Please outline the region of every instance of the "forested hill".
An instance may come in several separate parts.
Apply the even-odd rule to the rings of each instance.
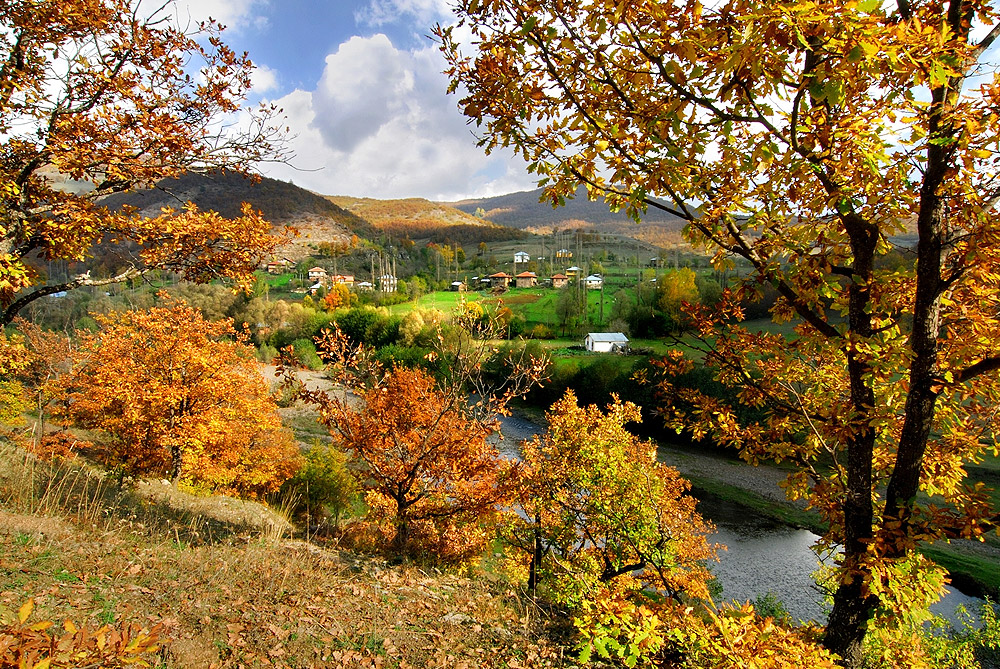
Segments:
[[[434,202],[422,198],[390,199],[385,200],[343,196],[329,196],[329,200],[340,207],[358,215],[386,234],[399,238],[468,244],[516,239],[526,236],[522,231],[475,216],[474,209],[470,212],[447,204]]]
[[[623,212],[611,212],[603,200],[592,201],[587,198],[585,189],[581,188],[574,199],[567,199],[564,206],[553,208],[548,201],[540,201],[542,190],[524,191],[488,198],[468,200],[452,203],[455,208],[472,214],[481,208],[483,217],[498,224],[545,234],[557,229],[583,228],[601,232],[626,235],[657,245],[679,241],[684,222],[680,219],[664,212],[651,209],[644,215],[642,223],[637,225]]]
[[[248,202],[274,224],[294,226],[300,233],[287,250],[290,257],[305,254],[308,245],[326,241],[345,241],[353,234],[369,240],[380,233],[364,218],[335,204],[326,198],[290,183],[262,177],[258,183],[233,172],[206,175],[190,174],[174,179],[163,180],[153,189],[109,196],[103,202],[113,209],[129,204],[146,214],[155,215],[163,207],[179,208],[189,201],[206,210],[214,210],[227,217],[239,216],[241,202]]]

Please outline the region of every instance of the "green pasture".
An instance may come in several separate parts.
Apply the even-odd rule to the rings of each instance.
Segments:
[[[483,300],[478,293],[462,293],[455,291],[437,291],[423,295],[415,300],[389,306],[390,313],[397,315],[404,315],[414,310],[437,310],[447,313],[451,313],[462,303],[477,302]]]
[[[278,275],[274,275],[263,273],[261,275],[270,288],[278,288],[287,286],[294,276],[294,273],[286,273]]]

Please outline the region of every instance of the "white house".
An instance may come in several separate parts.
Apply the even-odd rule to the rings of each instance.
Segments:
[[[378,282],[379,290],[383,292],[396,292],[398,284],[397,276],[386,274],[378,277]]]
[[[528,263],[530,260],[530,254],[523,251],[519,251],[514,254],[514,263]]]
[[[587,276],[584,280],[586,289],[591,289],[600,290],[603,286],[603,279],[600,275],[595,274]]]
[[[310,281],[325,283],[328,277],[327,271],[323,268],[318,266],[308,269],[308,277]]]
[[[628,338],[621,332],[613,333],[588,333],[585,339],[584,345],[587,351],[602,352],[623,352],[627,351],[629,342]]]

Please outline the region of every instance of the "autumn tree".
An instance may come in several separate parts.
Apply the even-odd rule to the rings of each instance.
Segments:
[[[535,588],[543,572],[552,576],[554,588],[575,601],[617,578],[634,579],[635,584],[649,584],[670,597],[706,598],[709,575],[705,562],[714,555],[705,538],[712,529],[695,510],[696,500],[688,494],[689,485],[675,469],[656,461],[656,444],[638,439],[625,428],[628,423],[642,421],[638,406],[616,399],[603,411],[595,405],[580,407],[572,390],[547,411],[548,431],[521,445],[525,472],[518,500],[519,512],[507,534],[509,542],[529,555],[529,586]]]
[[[490,436],[499,430],[499,418],[512,398],[522,395],[538,380],[544,365],[526,356],[513,364],[511,374],[500,383],[489,383],[481,370],[493,350],[487,337],[476,339],[467,334],[469,325],[483,326],[474,315],[460,314],[451,330],[438,329],[438,348],[428,355],[443,358],[438,379],[421,369],[382,366],[375,357],[375,349],[354,343],[339,330],[325,332],[317,345],[328,365],[327,373],[354,393],[299,390],[299,396],[319,409],[321,422],[328,428],[336,443],[364,465],[361,481],[369,508],[368,530],[385,536],[381,546],[400,553],[425,553],[444,561],[462,561],[480,553],[489,535],[483,530],[516,484],[516,465],[500,454]]]
[[[740,449],[750,462],[773,458],[797,464],[788,492],[808,499],[828,523],[821,542],[841,547],[825,641],[846,666],[858,666],[869,624],[890,625],[927,597],[935,579],[913,577],[934,568],[913,553],[930,540],[980,536],[995,523],[982,491],[967,485],[965,465],[995,446],[1000,295],[1000,225],[996,216],[1000,81],[983,56],[1000,32],[995,6],[984,0],[923,0],[824,2],[733,0],[703,6],[698,0],[620,2],[564,0],[462,0],[456,5],[462,29],[437,29],[463,111],[476,123],[487,151],[509,146],[525,156],[556,204],[583,186],[639,219],[649,206],[685,219],[687,239],[712,251],[717,269],[739,258],[753,269],[713,313],[699,312],[707,338],[703,357],[722,381],[739,389],[739,402],[761,408],[764,419],[746,424],[722,401],[664,386],[664,404],[678,424]],[[736,299],[755,294],[763,285],[777,290],[774,318],[795,323],[794,337],[752,333],[730,325],[741,317]],[[915,263],[889,268],[880,263],[904,232],[915,237]],[[913,587],[903,602],[892,589],[903,577]]]
[[[322,300],[321,304],[326,311],[334,311],[340,308],[350,307],[352,303],[357,300],[357,295],[351,292],[347,285],[342,283],[337,283],[332,286]]]
[[[278,243],[267,222],[245,205],[241,217],[229,220],[189,205],[149,218],[131,210],[111,212],[100,204],[101,196],[154,185],[157,181],[189,171],[228,169],[247,171],[256,161],[281,158],[281,139],[272,122],[274,108],[251,110],[239,130],[221,124],[225,116],[237,112],[250,86],[251,62],[222,43],[219,24],[209,22],[188,27],[178,23],[170,1],[155,8],[129,0],[14,0],[0,10],[0,272],[0,325],[6,325],[27,305],[41,297],[82,286],[99,286],[135,278],[155,267],[179,272],[198,282],[225,276],[247,286],[254,270]],[[88,270],[69,277],[45,276],[40,260],[84,261],[99,244],[108,269],[92,276]]]
[[[0,329],[0,423],[11,425],[22,422],[21,415],[30,405],[24,388],[18,376],[31,367],[31,355],[24,343],[22,335],[9,336]]]
[[[19,319],[16,326],[24,338],[24,343],[29,355],[30,364],[20,372],[19,377],[35,394],[36,425],[34,433],[35,446],[45,435],[45,426],[46,410],[52,399],[52,386],[56,384],[60,376],[70,370],[72,363],[72,354],[73,343],[67,333],[47,331],[35,324]]]
[[[670,318],[674,327],[678,328],[682,318],[682,308],[685,303],[698,302],[699,298],[695,272],[689,268],[680,269],[664,272],[657,277],[656,288],[656,303],[659,309]]]
[[[109,441],[104,457],[126,475],[167,477],[176,482],[187,481],[220,491],[252,495],[274,492],[299,466],[299,452],[290,432],[282,426],[274,400],[258,368],[252,347],[233,329],[231,321],[206,321],[197,310],[179,302],[142,311],[119,312],[96,317],[102,328],[97,334],[79,333],[82,339],[77,366],[71,374],[61,377],[65,415],[85,427],[105,431]]]

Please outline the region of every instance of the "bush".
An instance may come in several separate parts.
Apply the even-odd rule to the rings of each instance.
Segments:
[[[424,368],[431,372],[435,371],[429,363],[427,357],[431,349],[415,346],[403,346],[392,344],[376,350],[375,358],[387,367],[400,366],[411,368]]]
[[[268,344],[262,344],[257,351],[257,356],[260,361],[266,364],[271,363],[278,354],[278,349],[275,347]]]
[[[321,370],[324,365],[317,352],[315,345],[312,340],[304,338],[294,340],[291,344],[294,352],[295,358],[303,365],[312,370]]]
[[[297,495],[299,502],[296,507],[297,515],[304,515],[311,519],[323,520],[329,516],[333,517],[334,527],[339,529],[339,522],[345,512],[350,509],[356,498],[358,489],[357,482],[349,467],[350,459],[348,455],[331,444],[317,442],[304,454],[304,463],[300,470],[282,486],[282,493]]]
[[[537,324],[529,331],[528,336],[533,339],[554,339],[555,334],[552,328],[544,324]]]
[[[27,450],[33,453],[41,460],[46,462],[58,459],[72,459],[80,452],[92,451],[94,446],[91,442],[78,439],[71,434],[60,431],[43,436],[38,445],[29,444]]]

